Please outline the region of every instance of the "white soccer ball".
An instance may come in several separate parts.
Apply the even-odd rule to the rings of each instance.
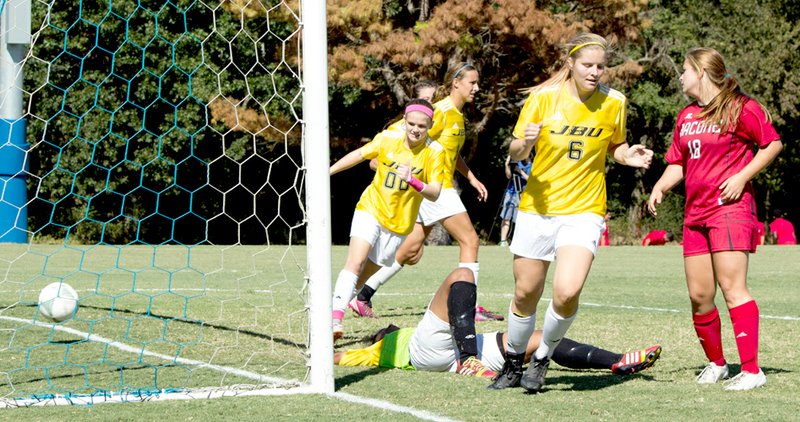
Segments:
[[[38,301],[39,312],[46,317],[58,322],[71,318],[77,310],[78,302],[78,293],[69,285],[62,282],[55,282],[46,286],[40,293]]]

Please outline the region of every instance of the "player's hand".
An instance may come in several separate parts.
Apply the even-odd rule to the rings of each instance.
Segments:
[[[396,172],[399,177],[403,180],[407,182],[411,179],[411,165],[409,160],[407,163],[398,163]]]
[[[640,144],[629,146],[628,151],[625,151],[626,159],[626,164],[630,166],[648,169],[652,163],[653,151]]]
[[[524,138],[526,145],[534,145],[539,136],[543,124],[532,123],[528,123],[523,132]]]
[[[657,216],[657,212],[656,209],[657,205],[660,205],[663,199],[663,192],[660,190],[654,190],[651,194],[648,200],[647,206],[648,210],[653,216]]]
[[[488,199],[488,191],[482,183],[478,179],[473,177],[470,181],[471,186],[477,190],[478,194],[478,200],[484,202]]]
[[[721,191],[719,199],[721,203],[725,203],[734,202],[740,199],[747,182],[746,179],[737,174],[732,176],[726,180],[720,185],[719,190]]]

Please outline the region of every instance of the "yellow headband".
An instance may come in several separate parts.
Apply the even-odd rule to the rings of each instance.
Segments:
[[[582,48],[590,45],[594,45],[601,46],[605,51],[605,47],[606,48],[604,44],[599,42],[588,42],[586,43],[578,44],[569,51],[568,56],[571,56],[573,53]]]

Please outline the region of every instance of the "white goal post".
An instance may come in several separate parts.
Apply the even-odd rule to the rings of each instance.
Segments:
[[[307,242],[310,348],[309,346],[310,382],[312,387],[322,392],[334,392],[333,363],[333,344],[331,326],[331,233],[329,153],[327,36],[326,11],[326,0],[303,0],[302,5],[303,29],[302,44],[303,72],[302,77],[304,86],[303,109],[305,165],[306,172]]]

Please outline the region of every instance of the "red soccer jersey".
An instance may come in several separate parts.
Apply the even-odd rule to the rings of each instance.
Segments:
[[[695,116],[703,110],[695,102],[686,107],[679,113],[673,137],[673,142],[665,156],[666,162],[682,166],[686,189],[685,224],[695,224],[710,220],[723,213],[740,212],[751,214],[756,220],[756,211],[752,185],[748,182],[738,202],[720,204],[720,187],[723,182],[743,169],[753,158],[753,145],[763,148],[773,141],[778,140],[779,136],[756,101],[748,98],[743,107],[735,130],[722,132],[717,125],[707,123]]]
[[[770,229],[772,233],[774,233],[776,239],[776,243],[780,245],[793,245],[797,243],[794,228],[791,222],[783,218],[777,218],[770,223]]]
[[[652,230],[643,240],[641,245],[646,246],[651,245],[649,246],[666,245],[666,238],[667,232],[662,230]]]

